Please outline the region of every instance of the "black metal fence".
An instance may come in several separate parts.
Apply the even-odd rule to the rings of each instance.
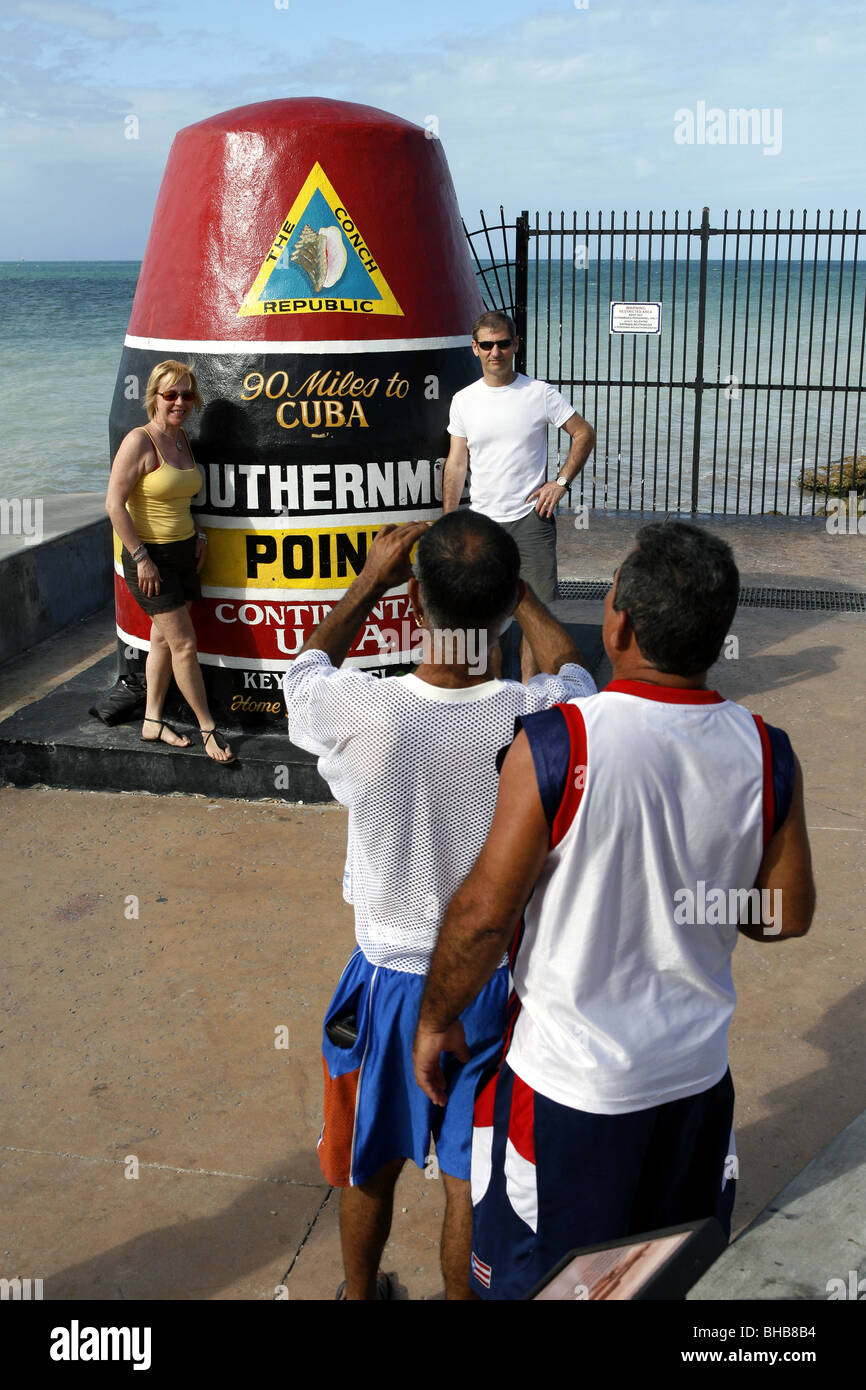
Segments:
[[[579,216],[523,214],[507,224],[501,209],[498,223],[481,216],[481,228],[467,234],[485,304],[513,315],[521,338],[517,367],[557,386],[596,429],[596,449],[574,488],[573,501],[604,509],[666,510],[674,512],[815,514],[831,496],[866,491],[866,444],[861,444],[860,404],[866,343],[866,276],[858,272],[861,231],[859,210],[853,218],[787,217],[725,212],[721,226],[712,226],[707,208],[698,224],[688,216]],[[610,332],[610,305],[614,302],[661,304],[661,330],[656,336]],[[557,470],[568,441],[561,433],[551,439],[550,467]]]

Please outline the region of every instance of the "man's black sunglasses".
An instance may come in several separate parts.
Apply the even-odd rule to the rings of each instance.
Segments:
[[[514,340],[510,337],[495,341],[477,341],[477,345],[482,351],[489,352],[495,347],[505,350],[512,346]]]

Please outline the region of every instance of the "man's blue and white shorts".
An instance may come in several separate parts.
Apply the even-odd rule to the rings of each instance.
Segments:
[[[440,1170],[454,1177],[469,1180],[474,1096],[479,1079],[502,1045],[508,989],[508,967],[501,967],[461,1017],[471,1058],[465,1065],[450,1056],[444,1065],[449,1097],[444,1110],[430,1102],[414,1080],[412,1048],[426,976],[374,967],[357,948],[345,969],[326,1015],[325,1026],[334,1019],[354,1011],[358,1030],[357,1040],[348,1049],[334,1045],[323,1029],[323,1057],[325,1082],[324,1123],[319,1142],[319,1159],[325,1179],[334,1187],[365,1184],[386,1164],[398,1158],[410,1158],[423,1169],[433,1137]]]

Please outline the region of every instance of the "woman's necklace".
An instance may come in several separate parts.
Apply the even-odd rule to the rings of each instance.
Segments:
[[[183,451],[183,441],[182,434],[179,434],[175,441],[176,447],[179,451]],[[157,426],[160,434],[165,438],[170,440],[172,438],[163,430]]]

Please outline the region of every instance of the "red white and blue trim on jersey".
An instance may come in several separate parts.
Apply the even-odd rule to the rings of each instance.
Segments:
[[[549,710],[522,717],[515,723],[526,733],[532,754],[540,797],[551,831],[551,848],[559,843],[577,814],[588,777],[586,730],[579,703],[556,704]],[[766,723],[759,715],[753,717],[761,742],[764,770],[764,844],[781,827],[788,815],[793,794],[795,768],[793,751],[787,733]],[[668,704],[720,704],[724,699],[718,692],[709,690],[688,690],[654,685],[649,682],[620,680],[610,682],[604,691],[630,694]]]

